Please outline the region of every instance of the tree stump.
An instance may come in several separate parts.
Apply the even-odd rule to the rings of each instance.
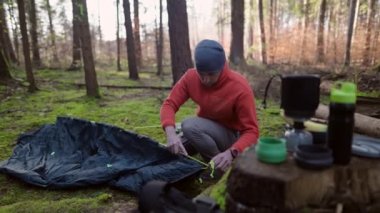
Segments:
[[[307,207],[316,208],[327,208],[342,205],[344,209],[351,208],[360,208],[371,204],[380,202],[380,161],[371,159],[352,157],[350,165],[344,166],[339,166],[335,165],[327,169],[315,171],[302,169],[297,166],[292,156],[288,155],[287,161],[279,165],[265,164],[258,160],[252,147],[239,157],[234,164],[227,181],[227,187],[226,208],[227,212],[293,212]]]

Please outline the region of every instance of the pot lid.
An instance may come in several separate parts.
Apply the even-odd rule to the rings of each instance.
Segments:
[[[363,157],[374,158],[380,158],[380,139],[370,137],[361,135],[354,135],[352,147],[352,154]]]

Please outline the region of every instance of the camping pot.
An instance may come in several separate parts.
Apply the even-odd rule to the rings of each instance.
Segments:
[[[286,160],[287,153],[286,150],[286,142],[284,139],[273,137],[261,137],[258,139],[258,143],[255,148],[256,154],[258,159],[262,162],[272,164],[277,164],[281,163]]]
[[[317,109],[319,102],[320,88],[319,90],[320,81],[320,77],[317,75],[309,75],[290,74],[288,75],[282,75],[281,77],[282,81],[281,86],[281,106],[284,110],[285,116],[293,118],[294,120],[303,121],[313,116],[316,109]]]

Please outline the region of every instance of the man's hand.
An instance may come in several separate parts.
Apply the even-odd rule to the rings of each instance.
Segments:
[[[165,129],[166,134],[167,138],[167,146],[170,152],[171,152],[174,154],[181,154],[188,155],[188,154],[182,143],[180,138],[175,132],[175,128],[172,126],[167,126]]]
[[[230,149],[227,149],[227,150],[223,152],[218,154],[213,158],[210,160],[214,161],[216,168],[221,169],[223,171],[227,171],[227,170],[230,166],[234,158],[233,157],[231,153]]]

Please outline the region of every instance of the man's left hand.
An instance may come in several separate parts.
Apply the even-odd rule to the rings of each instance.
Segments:
[[[210,160],[214,161],[215,165],[215,167],[223,171],[226,171],[230,166],[233,160],[234,159],[230,150],[231,149],[227,149],[227,150],[223,152],[218,154]]]

